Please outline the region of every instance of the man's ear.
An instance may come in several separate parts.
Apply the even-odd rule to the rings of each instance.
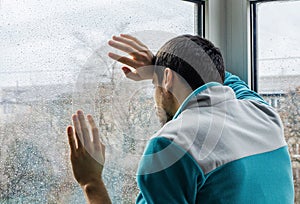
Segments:
[[[170,68],[166,68],[164,71],[164,77],[163,84],[163,88],[167,91],[171,90],[173,86],[174,74],[172,70]]]

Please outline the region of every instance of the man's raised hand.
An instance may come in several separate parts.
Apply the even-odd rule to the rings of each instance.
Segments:
[[[90,125],[87,125],[83,112],[79,110],[76,114],[72,116],[73,126],[69,126],[67,129],[68,138],[71,151],[71,160],[73,171],[74,176],[78,183],[83,186],[101,179],[102,172],[105,158],[105,146],[100,142],[99,137],[99,133],[94,121],[91,115],[86,116]],[[90,136],[90,132],[92,133]]]
[[[154,68],[152,65],[153,58],[154,56],[147,46],[143,44],[140,40],[130,35],[126,34],[120,34],[120,36],[113,36],[112,39],[107,43],[111,46],[128,54],[130,56],[121,56],[112,52],[108,53],[109,57],[126,65],[122,69],[125,74],[127,78],[137,81],[149,79],[153,79],[153,72]],[[134,69],[130,69],[130,67]]]
[[[77,113],[72,116],[73,126],[68,126],[67,131],[68,138],[71,151],[71,161],[73,172],[75,178],[82,188],[86,198],[87,204],[112,204],[105,186],[102,180],[102,175],[103,167],[105,159],[105,148],[104,144],[100,142],[98,129],[91,115],[88,115],[87,117],[89,125],[88,126],[83,113],[80,109]]]

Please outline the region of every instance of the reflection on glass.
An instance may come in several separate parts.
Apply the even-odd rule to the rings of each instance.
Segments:
[[[289,148],[293,164],[295,187],[295,203],[300,202],[300,127],[300,39],[299,41],[300,29],[299,25],[300,17],[300,1],[284,1],[280,2],[260,3],[257,8],[258,16],[258,76],[258,91],[280,114],[285,128],[284,132]]]
[[[84,112],[94,114],[99,125],[102,138],[107,145],[108,157],[105,172],[105,178],[113,203],[133,203],[137,193],[135,181],[135,170],[146,140],[159,126],[153,113],[152,88],[149,88],[148,83],[132,84],[120,73],[120,64],[113,63],[107,56],[107,41],[113,34],[126,33],[134,33],[150,47],[153,52],[160,47],[163,42],[173,34],[193,33],[194,8],[192,3],[170,0],[154,0],[150,2],[142,0],[116,1],[105,0],[101,1],[92,0],[80,1],[71,0],[61,1],[34,1],[1,0],[0,11],[1,38],[0,62],[1,66],[0,79],[0,203],[84,203],[83,193],[73,179],[69,159],[69,152],[64,128],[71,123],[70,117],[77,108],[83,108]]]

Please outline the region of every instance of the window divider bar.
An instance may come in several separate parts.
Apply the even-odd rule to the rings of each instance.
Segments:
[[[204,38],[205,38],[205,1],[203,0],[182,0],[185,1],[195,3],[195,33]]]
[[[196,3],[196,7],[195,22],[196,33],[200,36],[204,38],[205,38],[205,2],[201,2],[203,1]]]
[[[257,2],[250,2],[250,6],[251,12],[250,10],[251,37],[251,86],[252,90],[256,91],[257,93],[258,89],[258,71],[257,58],[258,60],[257,53],[258,49],[257,48]]]

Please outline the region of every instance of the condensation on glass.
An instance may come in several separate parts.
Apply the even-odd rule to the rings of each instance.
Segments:
[[[53,1],[47,0],[43,1],[31,0],[26,1],[8,0],[0,0],[0,62],[1,66],[0,79],[0,203],[84,203],[84,198],[80,188],[74,181],[69,160],[69,151],[64,128],[71,123],[70,117],[77,108],[82,108],[85,113],[92,113],[100,126],[101,137],[107,147],[107,160],[104,176],[108,189],[114,203],[133,203],[138,192],[135,180],[135,172],[146,141],[159,127],[156,117],[154,116],[153,89],[150,82],[133,83],[125,78],[120,70],[121,65],[107,58],[107,52],[112,50],[106,44],[113,34],[130,33],[139,37],[154,52],[168,39],[176,35],[194,32],[194,5],[188,2],[169,0],[135,0],[125,1],[119,0]]]
[[[285,128],[284,132],[289,148],[293,165],[295,188],[296,203],[300,203],[300,115],[300,42],[299,38],[300,34],[300,28],[299,24],[300,20],[300,1],[281,1],[277,2],[271,2],[258,4],[257,11],[258,20],[257,25],[258,49],[258,90],[268,103],[278,111],[282,119]]]

